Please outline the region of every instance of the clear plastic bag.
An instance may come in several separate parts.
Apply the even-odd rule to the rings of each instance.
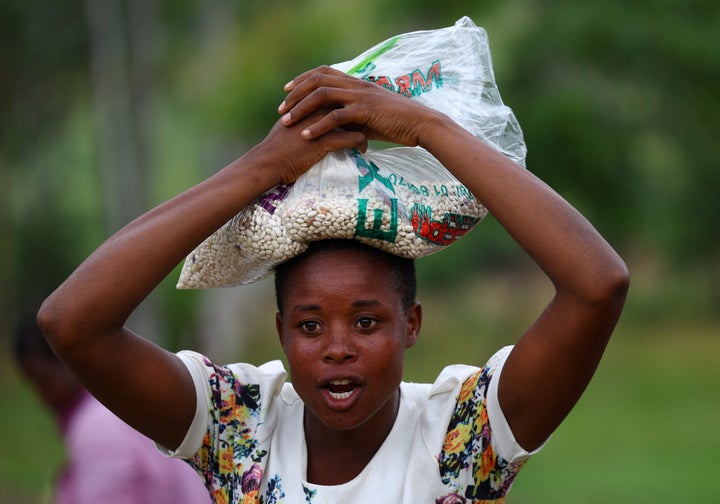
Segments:
[[[443,249],[462,237],[486,215],[487,211],[461,183],[423,148],[397,147],[382,150],[342,151],[328,155],[289,186],[278,186],[265,193],[202,243],[187,257],[181,272],[177,288],[200,288],[234,286],[254,282],[269,273],[277,265],[303,252],[310,241],[333,238],[355,239],[397,255],[413,258],[425,256]],[[465,128],[523,166],[526,152],[521,129],[511,110],[502,103],[494,78],[486,32],[464,16],[453,27],[398,35],[372,48],[350,61],[334,65],[340,70],[383,86],[444,112]]]

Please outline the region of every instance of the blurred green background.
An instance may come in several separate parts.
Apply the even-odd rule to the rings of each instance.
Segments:
[[[589,2],[513,0],[462,1],[396,0],[330,0],[242,2],[227,0],[95,0],[62,2],[5,0],[0,5],[0,307],[0,503],[48,503],[50,485],[64,454],[51,420],[18,374],[7,350],[13,329],[104,238],[137,215],[221,168],[259,140],[274,122],[284,83],[308,67],[347,60],[388,37],[402,32],[445,27],[466,14],[488,31],[499,90],[523,126],[528,149],[527,166],[581,210],[622,254],[631,269],[632,284],[626,310],[591,387],[545,449],[522,470],[508,503],[585,503],[716,502],[720,491],[715,455],[720,449],[720,178],[716,153],[720,134],[720,3],[712,0],[654,0]],[[427,382],[449,362],[481,363],[498,347],[513,342],[549,299],[549,285],[522,252],[489,217],[457,246],[418,262],[425,319],[422,341],[409,353],[407,379]],[[274,335],[271,287],[266,281],[245,288],[197,292],[175,291],[175,273],[144,304],[130,324],[172,350],[193,347],[220,361],[260,361],[280,356]]]

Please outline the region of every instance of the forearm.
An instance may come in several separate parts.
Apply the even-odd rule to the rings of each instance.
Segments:
[[[594,372],[622,310],[628,283],[628,275],[623,261],[585,218],[558,194],[530,172],[519,166],[450,121],[440,116],[426,129],[420,143],[441,161],[487,208],[514,239],[544,271],[557,291],[544,311],[518,340],[503,370],[499,391],[500,403],[518,442],[529,451],[538,447],[565,417],[583,392]]]
[[[557,193],[538,178],[442,115],[435,115],[421,137],[421,145],[428,150],[462,182],[488,209],[513,238],[546,273],[559,292],[568,292],[592,302],[608,296],[608,289],[622,288],[626,274],[623,261],[584,217]]]

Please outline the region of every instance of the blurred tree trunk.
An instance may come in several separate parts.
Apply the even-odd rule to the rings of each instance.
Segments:
[[[155,0],[132,0],[126,3],[121,0],[85,0],[84,4],[90,43],[91,76],[98,148],[108,231],[114,232],[147,209],[151,162],[148,149],[151,130],[155,59],[153,54],[156,17]],[[150,337],[158,334],[158,316],[152,308],[151,297],[138,308],[129,323],[135,330]]]

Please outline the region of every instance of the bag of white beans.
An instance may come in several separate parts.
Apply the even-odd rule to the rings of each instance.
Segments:
[[[251,283],[267,275],[277,265],[303,252],[311,241],[334,238],[355,239],[403,257],[418,258],[442,250],[464,235],[487,214],[487,210],[461,183],[430,154],[422,148],[396,147],[365,152],[345,151],[330,154],[304,174],[292,185],[275,187],[264,194],[204,241],[186,258],[177,286],[182,289],[236,286]],[[464,16],[453,26],[444,29],[414,32],[396,36],[372,48],[350,61],[334,65],[340,70],[386,87],[445,113],[468,130],[518,163],[524,165],[526,150],[521,129],[512,111],[502,103],[494,78],[486,32]]]

